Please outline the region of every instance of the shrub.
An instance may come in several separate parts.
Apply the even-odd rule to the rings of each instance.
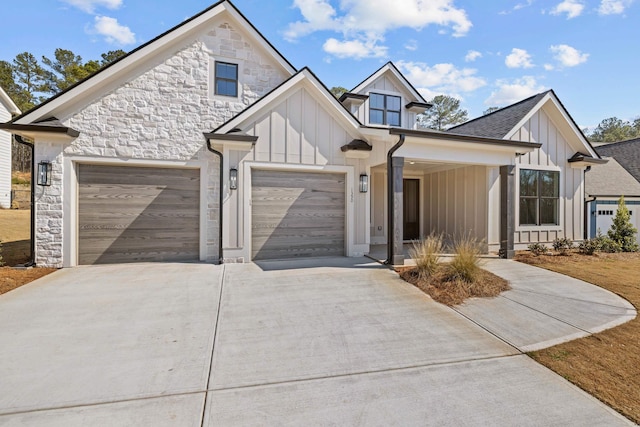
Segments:
[[[585,240],[579,244],[578,249],[581,254],[589,255],[593,255],[597,251],[601,250],[601,242],[595,238],[593,239],[589,239]]]
[[[555,238],[552,244],[554,250],[558,251],[561,255],[565,255],[567,254],[569,250],[573,248],[573,242],[570,238],[565,237],[561,238]]]
[[[619,245],[622,252],[637,252],[639,248],[635,235],[637,233],[637,229],[631,224],[629,211],[625,203],[624,196],[621,196],[618,202],[618,207],[611,227],[608,232],[608,237]]]
[[[440,259],[440,253],[442,253],[443,245],[443,239],[441,234],[439,235],[432,234],[424,238],[412,242],[412,246],[409,250],[410,257],[415,260],[419,276],[424,279],[433,275],[438,268],[438,264]]]
[[[533,243],[527,246],[530,252],[537,256],[545,254],[548,252],[548,248],[544,245],[540,243]]]
[[[608,253],[613,253],[622,252],[623,250],[622,246],[619,242],[615,241],[608,237],[602,236],[600,239],[600,251]]]
[[[475,282],[480,270],[480,266],[481,243],[475,238],[468,234],[454,238],[453,247],[454,257],[447,267],[448,269],[448,278],[451,280],[457,280],[468,283]]]

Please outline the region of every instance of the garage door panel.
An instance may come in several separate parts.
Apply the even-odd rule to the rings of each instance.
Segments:
[[[199,171],[191,169],[152,168],[94,165],[79,165],[78,180],[79,216],[79,264],[157,261],[190,261],[199,259],[199,198]]]
[[[252,175],[252,257],[257,260],[317,256],[335,256],[344,254],[345,195],[345,174],[268,171],[253,170]]]

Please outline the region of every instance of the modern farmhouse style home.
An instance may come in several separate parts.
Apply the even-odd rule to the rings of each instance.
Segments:
[[[387,63],[337,100],[309,68],[295,69],[229,1],[221,1],[53,98],[0,127],[34,140],[41,185],[36,185],[36,264],[56,267],[82,264],[163,261],[247,262],[257,260],[320,256],[359,256],[369,253],[372,245],[387,244],[389,263],[403,263],[402,242],[431,233],[469,233],[487,243],[487,249],[508,257],[531,242],[549,242],[563,235],[579,241],[583,235],[584,170],[602,161],[551,90],[445,132],[417,129],[416,116],[431,107],[392,63]]]

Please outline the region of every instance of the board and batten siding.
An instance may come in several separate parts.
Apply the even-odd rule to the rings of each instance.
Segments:
[[[258,137],[256,144],[250,151],[228,150],[226,154],[230,168],[237,168],[239,179],[237,191],[227,191],[224,204],[225,231],[229,231],[223,237],[223,247],[227,254],[238,253],[249,244],[251,236],[245,236],[245,222],[251,220],[244,214],[243,201],[250,196],[250,189],[242,180],[251,164],[269,164],[273,168],[302,171],[306,167],[311,171],[316,172],[324,166],[335,166],[353,169],[354,182],[347,186],[355,188],[346,195],[348,209],[353,209],[355,217],[354,245],[368,245],[369,217],[366,194],[357,192],[357,180],[361,173],[369,173],[367,160],[347,158],[340,148],[355,138],[334,118],[327,111],[312,95],[306,88],[302,87],[294,91],[280,103],[267,111],[255,121],[242,126],[244,133]]]
[[[554,123],[542,107],[512,136],[512,140],[541,143],[542,147],[517,158],[517,169],[531,169],[558,170],[560,174],[560,226],[519,226],[519,199],[516,199],[516,222],[515,243],[524,245],[534,242],[550,243],[556,238],[568,237],[573,240],[583,240],[583,205],[584,195],[583,170],[579,168],[572,168],[568,160],[576,151]],[[516,183],[517,195],[519,195],[519,176],[517,176]]]
[[[0,208],[5,208],[7,209],[11,207],[11,162],[12,158],[11,143],[11,134],[0,130]],[[0,105],[0,122],[4,123],[11,119],[11,115],[1,103]]]
[[[424,177],[424,234],[437,233],[443,233],[448,237],[460,236],[468,233],[479,240],[488,241],[488,231],[487,166],[466,166],[433,173],[426,173]]]

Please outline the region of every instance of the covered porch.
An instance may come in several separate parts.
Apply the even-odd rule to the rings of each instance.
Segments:
[[[398,137],[393,155],[383,159],[378,156],[372,156],[371,177],[371,221],[370,234],[371,250],[369,255],[377,259],[382,259],[381,249],[385,249],[387,263],[402,266],[407,256],[407,243],[433,233],[442,234],[446,242],[451,242],[456,236],[469,235],[481,242],[487,255],[513,257],[515,193],[514,168],[517,155],[537,148],[536,144],[462,136],[430,131],[411,131],[393,128],[389,133]]]

